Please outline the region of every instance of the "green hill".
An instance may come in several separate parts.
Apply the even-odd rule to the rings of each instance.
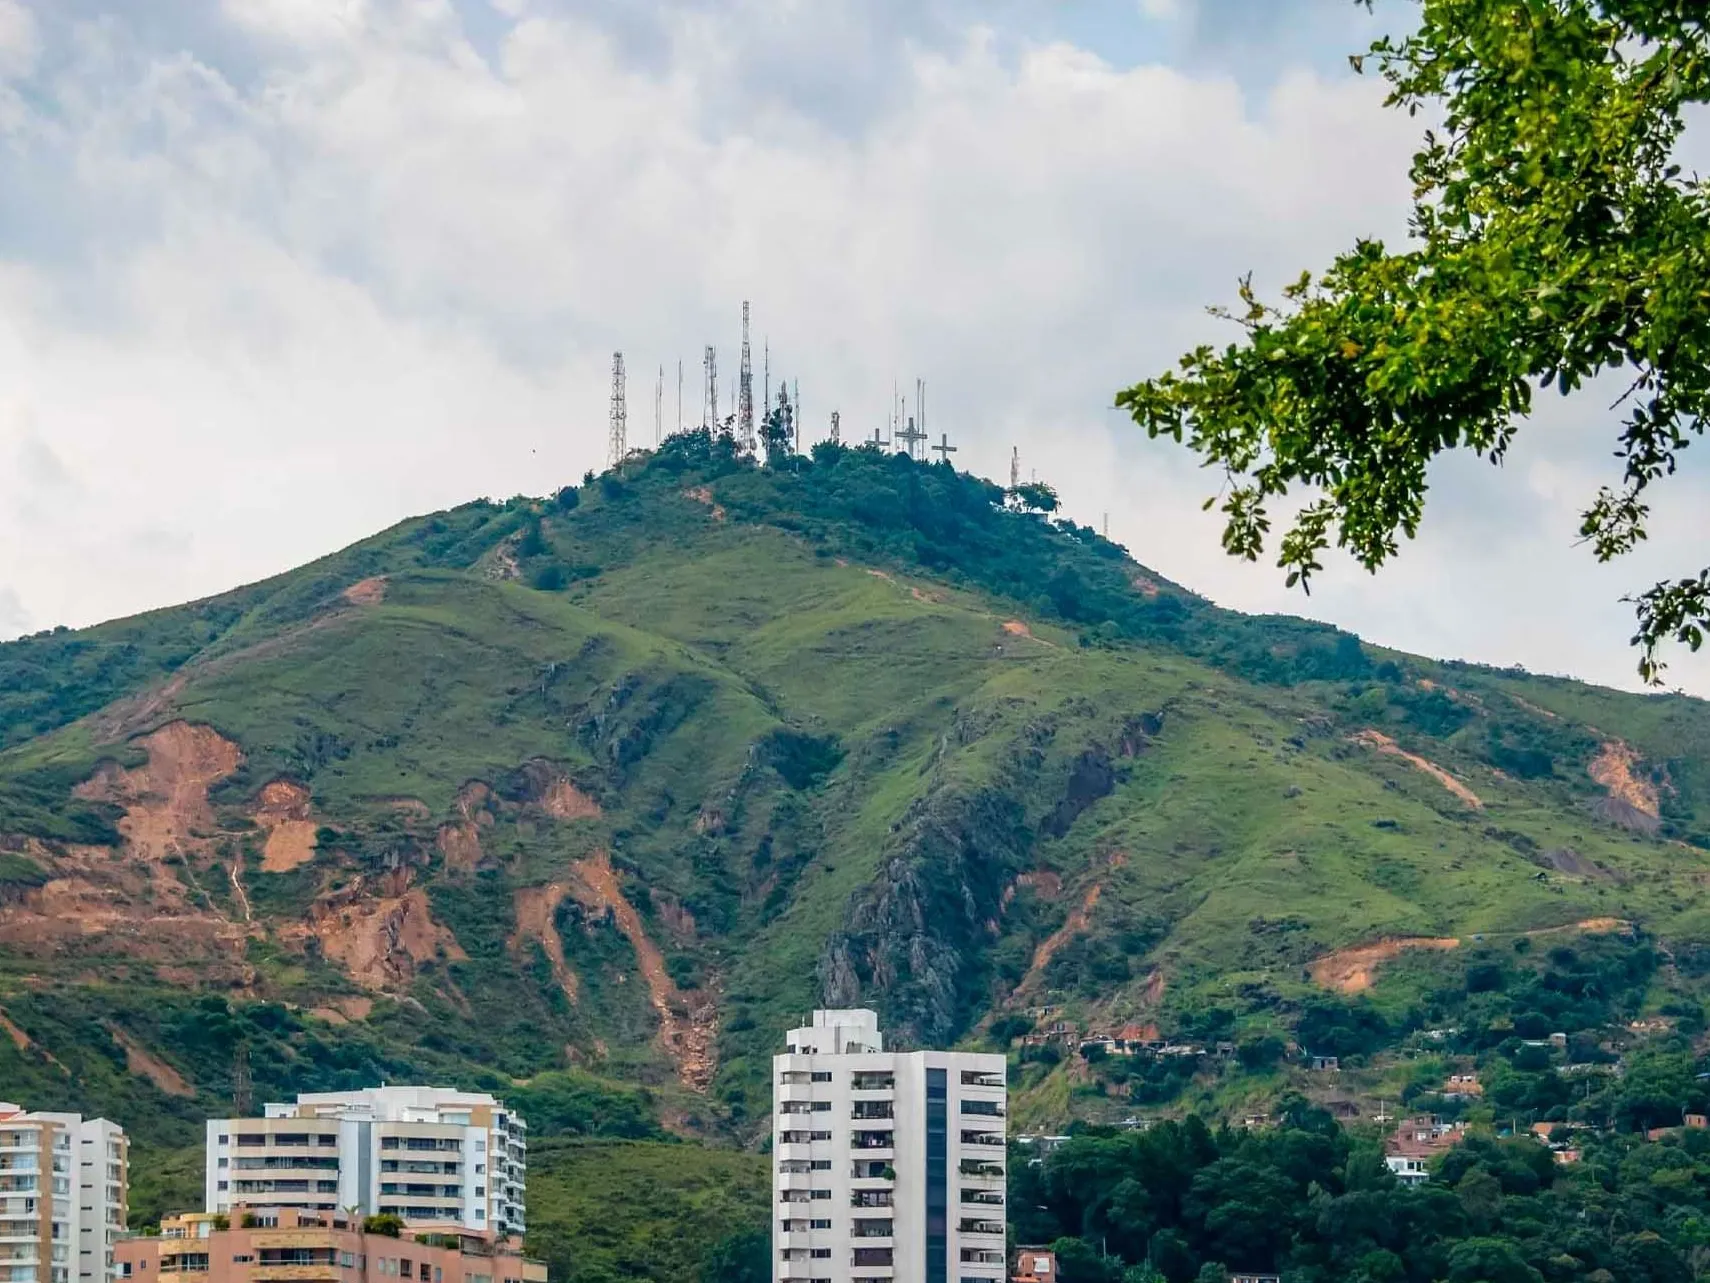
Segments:
[[[1710,706],[1682,696],[1641,696],[1377,650],[1322,624],[1229,613],[1162,579],[1086,528],[1007,508],[997,487],[941,466],[833,446],[764,470],[693,434],[551,499],[479,503],[411,521],[304,569],[200,603],[0,646],[0,1073],[10,1096],[105,1111],[161,1151],[194,1143],[197,1118],[229,1105],[240,1059],[257,1097],[425,1077],[505,1091],[545,1135],[750,1141],[766,1128],[768,1060],[786,1023],[818,1002],[872,1004],[904,1041],[1014,1043],[1050,1008],[1085,1031],[1155,1024],[1163,1037],[1242,1043],[1243,1061],[1141,1072],[1029,1047],[1017,1075],[1022,1117],[1045,1123],[1214,1099],[1231,1108],[1300,1075],[1263,1036],[1382,1068],[1384,1052],[1447,1025],[1469,1056],[1536,1022],[1593,1033],[1651,1015],[1699,1028],[1710,935],[1698,893],[1710,868]]]

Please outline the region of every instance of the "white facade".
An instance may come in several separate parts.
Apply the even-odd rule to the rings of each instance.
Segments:
[[[15,1104],[0,1101],[0,1283],[109,1283],[119,1277],[113,1246],[125,1231],[128,1194],[128,1142],[122,1129],[105,1119],[86,1120],[77,1114],[25,1111]]]
[[[774,1161],[773,1278],[781,1283],[854,1283],[861,1279],[899,1283],[997,1283],[1005,1277],[1006,1065],[1003,1055],[928,1051],[905,1053],[885,1052],[875,1012],[861,1009],[814,1012],[811,1024],[788,1032],[785,1053],[774,1057]]]
[[[216,1119],[206,1124],[205,1211],[224,1212],[239,1204],[327,1211],[355,1208],[365,1215],[393,1214],[409,1223],[495,1235],[520,1235],[525,1231],[526,1124],[491,1095],[425,1087],[384,1087],[354,1092],[301,1094],[295,1103],[266,1104],[262,1119]]]

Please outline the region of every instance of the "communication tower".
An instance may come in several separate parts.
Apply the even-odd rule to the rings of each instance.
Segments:
[[[750,339],[750,303],[745,300],[742,309],[742,342],[739,379],[739,391],[737,415],[737,433],[743,449],[751,453],[756,449],[752,365]]]
[[[841,444],[840,431],[840,411],[834,410],[831,415],[830,420],[830,440],[835,444]]]
[[[704,378],[703,427],[709,431],[717,431],[718,425],[717,375],[716,370],[716,351],[714,346],[709,344],[704,348]]]
[[[608,466],[614,467],[621,463],[627,453],[627,418],[624,355],[620,350],[613,355]]]

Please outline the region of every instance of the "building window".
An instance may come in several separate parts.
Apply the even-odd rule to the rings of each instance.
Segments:
[[[926,1075],[926,1187],[925,1209],[926,1247],[925,1283],[947,1283],[948,1271],[948,1142],[947,1070],[928,1068]]]

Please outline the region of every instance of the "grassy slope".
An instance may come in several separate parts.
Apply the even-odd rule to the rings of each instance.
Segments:
[[[193,1139],[193,1119],[227,1099],[234,1040],[246,1040],[259,1095],[413,1074],[508,1089],[575,1056],[607,1078],[648,1084],[654,1109],[726,1126],[673,1084],[628,944],[611,926],[561,911],[558,926],[583,999],[567,1005],[540,954],[513,946],[512,895],[563,878],[570,861],[604,848],[682,982],[719,985],[721,1071],[715,1090],[738,1133],[751,1131],[776,1030],[819,998],[833,941],[893,1022],[960,1033],[1005,1005],[1039,944],[1097,884],[1088,945],[1116,951],[1118,966],[1091,981],[1060,963],[1015,1002],[1053,994],[1098,1019],[1154,1010],[1159,971],[1166,1020],[1218,1003],[1283,1013],[1311,992],[1303,964],[1326,950],[1380,936],[1519,932],[1609,914],[1671,941],[1710,935],[1695,900],[1710,854],[1677,838],[1695,833],[1710,719],[1698,701],[1628,696],[1558,681],[1359,652],[1347,678],[1323,675],[1348,657],[1332,631],[1225,615],[1176,590],[1127,587],[1137,569],[1094,541],[1009,514],[972,515],[952,546],[897,534],[894,513],[840,515],[845,495],[913,495],[945,474],[855,458],[848,483],[734,473],[704,477],[728,517],[682,492],[699,478],[645,470],[608,495],[588,486],[574,513],[539,504],[479,505],[409,523],[302,571],[215,600],[75,634],[0,647],[0,829],[62,839],[115,818],[65,796],[105,756],[142,760],[128,737],[176,717],[210,724],[243,746],[246,767],[215,790],[225,851],[256,854],[250,799],[276,775],[304,783],[333,838],[296,874],[247,873],[246,889],[268,929],[250,944],[254,992],[234,996],[229,1021],[91,939],[65,957],[0,956],[0,1006],[66,1069],[0,1039],[0,1073],[37,1101],[76,1103],[144,1121],[142,1143],[169,1152]],[[330,996],[359,994],[352,978],[279,935],[324,890],[407,867],[464,949],[353,1026],[306,1015]],[[504,783],[536,757],[563,768],[605,807],[600,819],[549,823],[521,805],[497,805],[480,840],[494,867],[478,875],[449,873],[434,842],[465,782]],[[1620,736],[1666,775],[1664,833],[1635,835],[1597,817],[1586,754]],[[835,743],[841,762],[822,780],[793,785],[768,762],[782,732]],[[1368,725],[1457,774],[1486,804],[1474,811],[1421,771],[1348,741]],[[175,1100],[126,1072],[116,1023],[185,1075],[197,1095]],[[1108,758],[1111,789],[1061,827],[1053,824],[1088,752]],[[1566,847],[1618,877],[1539,876],[1536,854]],[[1530,779],[1497,772],[1496,744],[1534,746],[1550,763]],[[179,677],[171,701],[126,723],[109,705]],[[487,577],[505,549],[527,580],[558,567],[566,586],[547,592]],[[351,608],[339,596],[357,577],[390,575],[383,603]],[[1404,966],[1378,1000],[1396,1010],[1421,992]],[[1061,894],[1013,888],[1024,870],[1056,872]],[[959,956],[960,970],[894,971],[934,953]],[[1038,1099],[1045,1113],[1070,1107],[1060,1075]],[[669,904],[694,916],[694,937],[672,932]],[[399,819],[397,797],[424,803],[426,820]],[[984,913],[958,924],[941,910],[966,901]],[[217,878],[202,878],[222,910],[238,911]],[[918,996],[938,985],[955,991],[942,1011]],[[1139,719],[1151,726],[1126,756],[1117,749]],[[1457,692],[1430,705],[1422,678]]]
[[[530,1248],[548,1261],[551,1277],[564,1283],[674,1283],[695,1278],[699,1264],[713,1244],[733,1232],[765,1228],[771,1194],[768,1160],[758,1155],[677,1145],[624,1142],[541,1145],[531,1151],[529,1178]]]

